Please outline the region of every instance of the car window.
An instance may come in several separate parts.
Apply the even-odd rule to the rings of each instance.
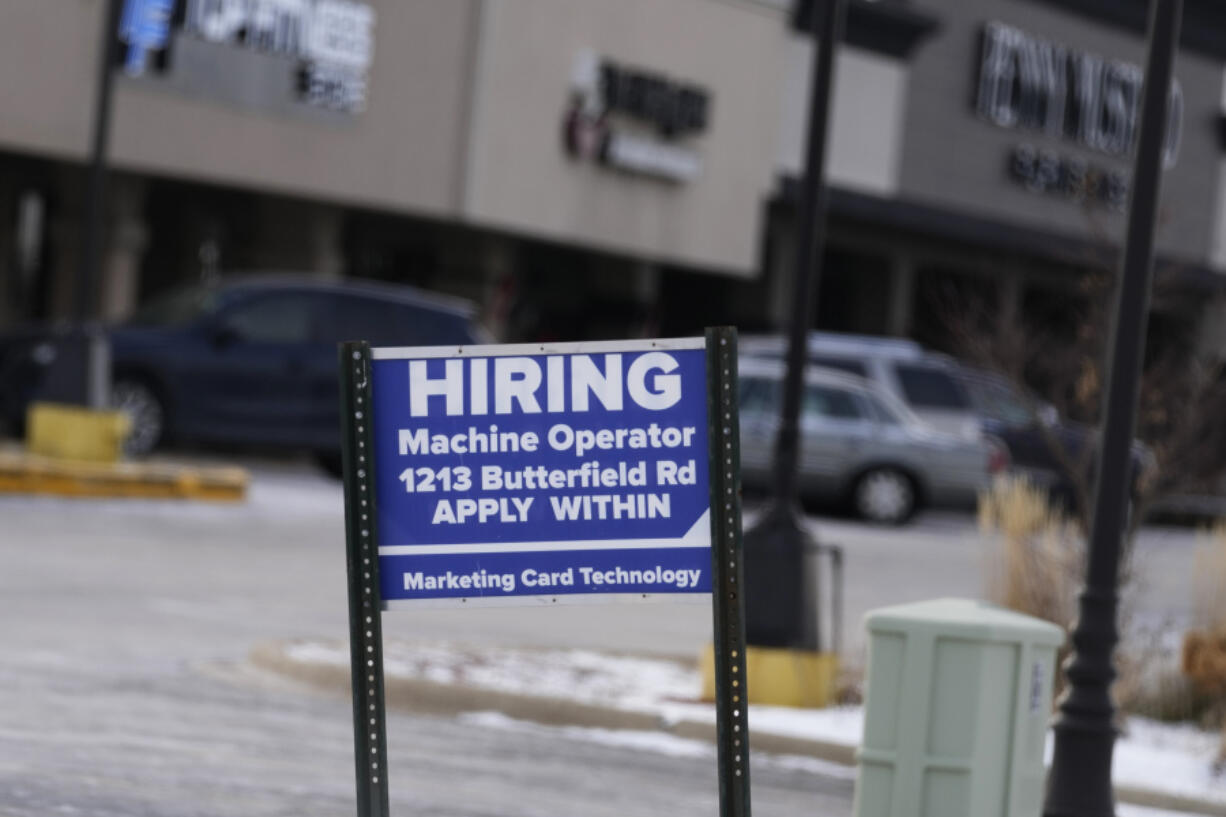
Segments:
[[[200,286],[191,286],[173,290],[155,298],[140,307],[128,320],[130,324],[145,326],[178,326],[190,323],[201,317],[213,313],[219,304],[220,291]]]
[[[365,340],[376,346],[403,346],[472,343],[472,335],[464,318],[453,313],[360,295],[339,295],[331,298],[320,328],[323,339],[331,343],[354,340]]]
[[[376,346],[397,345],[394,331],[395,323],[392,305],[370,298],[345,295],[329,296],[328,308],[320,323],[320,332],[324,340],[330,343],[337,343],[346,341],[365,340]]]
[[[445,311],[406,305],[397,306],[395,319],[399,331],[406,334],[413,332],[416,336],[412,343],[421,344],[469,344],[475,341],[467,319],[457,314]]]
[[[909,405],[924,408],[971,410],[971,404],[965,391],[952,375],[945,371],[937,368],[900,364],[895,368],[900,387]]]
[[[1009,386],[1003,383],[990,380],[976,378],[967,381],[968,388],[975,401],[977,409],[982,415],[1014,425],[1028,424],[1034,421],[1035,417],[1034,411],[1024,398]]]
[[[742,377],[740,381],[740,410],[747,413],[756,413],[767,414],[777,412],[780,386],[779,381]]]
[[[312,327],[315,317],[317,298],[309,293],[285,293],[259,296],[236,304],[224,314],[221,320],[223,327],[244,341],[271,343],[304,343],[312,340]]]
[[[817,385],[811,385],[806,388],[803,411],[807,414],[811,414],[830,419],[863,419],[864,412],[854,395],[850,391]]]
[[[862,377],[867,377],[867,369],[863,362],[849,358],[820,356],[810,357],[810,361],[814,364],[822,367],[834,369]]]
[[[868,407],[870,417],[876,422],[887,425],[901,425],[903,420],[896,410],[875,395],[865,393],[862,397]]]

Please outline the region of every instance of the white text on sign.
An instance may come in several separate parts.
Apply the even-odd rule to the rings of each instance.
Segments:
[[[426,360],[409,361],[409,397],[411,417],[427,417],[440,398],[447,416],[525,413],[588,412],[594,399],[609,411],[622,411],[627,397],[640,408],[661,411],[676,405],[681,398],[680,376],[673,373],[678,367],[677,359],[665,352],[651,352],[637,356],[623,373],[623,355],[619,353],[604,354],[603,371],[591,355],[554,356],[546,358],[544,368],[537,360],[527,357],[472,358],[446,360],[442,377],[430,377]],[[490,378],[490,363],[494,366],[492,384]]]

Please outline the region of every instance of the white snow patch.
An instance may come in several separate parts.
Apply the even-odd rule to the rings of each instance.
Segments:
[[[1221,737],[1220,733],[1207,732],[1185,724],[1168,724],[1137,717],[1128,717],[1126,731],[1117,741],[1114,753],[1113,778],[1117,782],[1226,805],[1226,776],[1213,776],[1212,761],[1217,755]]]
[[[542,735],[557,735],[607,746],[645,751],[672,757],[697,758],[714,758],[716,752],[709,742],[679,737],[658,731],[623,730],[570,726],[545,726],[509,717],[501,713],[484,711],[464,714],[458,717],[461,722],[487,729],[493,728]]]
[[[1116,802],[1116,817],[1190,817],[1190,813],[1182,811],[1173,811]]]
[[[501,713],[485,711],[459,715],[460,722],[486,729],[501,729],[545,736],[558,736],[612,747],[633,749],[673,757],[714,759],[716,752],[710,743],[695,739],[683,738],[661,732],[634,730],[622,730],[569,726],[547,726],[511,718]],[[813,773],[841,779],[855,779],[855,768],[810,757],[757,753],[754,758],[755,763],[775,768]]]
[[[653,711],[673,700],[693,700],[699,687],[694,669],[666,660],[610,655],[584,650],[523,650],[500,648],[465,648],[447,644],[425,643],[409,646],[386,644],[384,650],[385,675],[421,679],[444,684],[456,684],[523,695],[572,699],[577,702],[629,710]],[[311,642],[292,645],[287,652],[294,661],[349,665],[348,647],[331,647]]]
[[[701,680],[696,666],[663,659],[612,655],[582,650],[524,650],[504,648],[469,648],[437,643],[417,644],[385,644],[385,673],[390,677],[417,678],[515,694],[562,698],[582,703],[656,715],[664,725],[685,721],[715,722],[714,706],[697,701]],[[1123,785],[1226,805],[1226,776],[1214,777],[1211,768],[1221,735],[1184,725],[1173,725],[1132,717],[1115,747],[1113,777]],[[863,731],[863,707],[844,706],[815,710],[753,705],[749,709],[751,746],[754,732],[779,735],[854,747],[860,743]],[[561,732],[585,739],[663,753],[712,752],[709,744],[660,733],[564,727]],[[348,646],[306,642],[291,645],[286,652],[295,661],[349,666]],[[807,758],[790,756],[771,760],[791,768],[854,777],[854,769]],[[552,730],[560,729],[519,722],[491,712],[465,716],[479,719],[482,725]],[[1121,817],[1165,817],[1160,810],[1121,807]]]

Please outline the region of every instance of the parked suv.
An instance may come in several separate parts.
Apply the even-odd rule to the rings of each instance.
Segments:
[[[113,360],[112,402],[133,417],[130,453],[144,454],[169,438],[295,447],[314,450],[330,468],[339,463],[339,407],[337,343],[346,340],[368,340],[374,345],[472,344],[481,340],[471,322],[473,307],[466,301],[428,294],[408,287],[368,283],[322,281],[282,274],[241,279],[214,287],[188,287],[151,301],[128,321],[107,330]],[[6,415],[19,422],[28,400],[37,397],[39,382],[56,357],[54,336],[45,332],[0,346],[0,374],[3,378]]]
[[[812,366],[806,370],[800,422],[800,484],[803,494],[828,501],[844,501],[861,517],[878,523],[901,524],[924,504],[972,506],[979,492],[987,487],[991,476],[1007,467],[1008,458],[1002,446],[989,437],[952,435],[932,429],[893,397],[865,379]],[[784,366],[781,361],[742,357],[740,364],[740,411],[742,476],[748,486],[770,485],[774,445],[778,427]]]
[[[911,340],[825,332],[810,332],[807,337],[807,359],[810,364],[842,371],[866,378],[901,402],[923,421],[941,431],[975,437],[980,431],[979,416],[971,396],[958,376],[958,364],[953,358],[929,351]],[[786,337],[771,335],[746,335],[739,341],[741,355],[783,359],[786,355],[787,341]]]
[[[812,331],[807,338],[807,358],[810,363],[862,376],[896,397],[925,422],[938,429],[969,436],[985,434],[1002,442],[1008,450],[1011,470],[1023,474],[1061,503],[1070,503],[1075,493],[1059,450],[1074,463],[1092,454],[1096,429],[1064,419],[1052,406],[1022,391],[1001,376],[961,363],[949,356],[933,352],[910,340]],[[781,359],[786,355],[786,339],[780,336],[744,336],[740,342],[741,354]],[[1140,443],[1133,443],[1131,480],[1134,485],[1152,462],[1152,455]]]

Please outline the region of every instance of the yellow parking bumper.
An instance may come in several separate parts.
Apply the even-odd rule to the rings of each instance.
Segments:
[[[838,655],[833,653],[749,646],[746,652],[746,683],[749,702],[768,705],[814,708],[826,707],[832,703],[838,669]],[[702,676],[702,696],[704,700],[715,700],[714,646],[708,643],[701,658]]]
[[[126,413],[110,410],[95,410],[77,406],[48,403],[34,403],[27,409],[27,449],[31,454],[48,457],[90,462],[115,463],[121,458],[125,441],[130,430],[130,421]]]
[[[0,493],[44,494],[70,497],[167,499],[239,502],[245,499],[250,476],[244,469],[235,467],[202,467],[162,463],[100,462],[54,458],[14,449],[0,451]]]

